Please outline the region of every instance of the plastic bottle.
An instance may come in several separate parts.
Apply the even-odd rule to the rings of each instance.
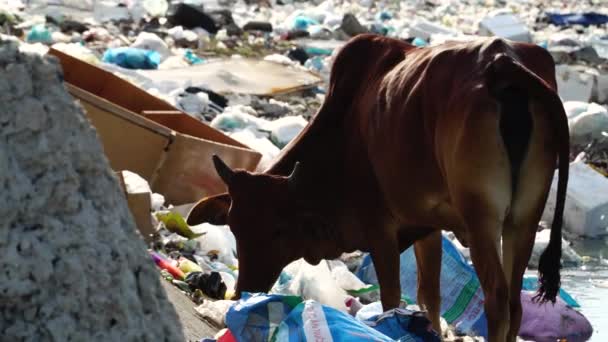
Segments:
[[[160,254],[150,250],[150,254],[152,258],[158,267],[165,270],[170,273],[173,277],[179,280],[184,280],[185,278],[185,274],[178,268],[173,265],[166,259],[161,255]]]

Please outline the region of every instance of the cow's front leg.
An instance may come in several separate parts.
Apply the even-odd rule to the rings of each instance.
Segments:
[[[370,252],[371,257],[374,264],[380,288],[381,300],[384,311],[399,307],[401,295],[400,278],[400,253],[397,239],[386,236],[374,237],[374,242]]]

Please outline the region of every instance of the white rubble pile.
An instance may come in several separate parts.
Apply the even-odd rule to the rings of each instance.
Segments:
[[[62,84],[60,68],[55,60],[21,52],[18,41],[3,37],[0,46],[0,66],[5,77],[0,79],[0,94],[3,104],[0,113],[0,174],[2,188],[0,194],[2,222],[0,228],[0,334],[5,341],[110,341],[159,340],[184,341],[175,310],[168,301],[157,272],[148,255],[143,241],[138,233],[117,179],[103,155],[101,143],[81,107],[77,105]]]

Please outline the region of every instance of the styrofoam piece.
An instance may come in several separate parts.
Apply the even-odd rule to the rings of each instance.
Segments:
[[[570,164],[569,181],[564,216],[564,229],[568,232],[578,236],[596,237],[608,234],[608,179],[580,160]],[[551,223],[554,216],[557,185],[557,177],[554,177],[550,192],[542,217],[544,221]]]
[[[599,139],[603,137],[604,132],[608,132],[608,111],[606,108],[595,103],[589,103],[585,109],[572,118],[569,118],[569,127],[571,139],[571,143],[577,145],[583,144],[586,145],[594,139]]]
[[[592,97],[596,76],[591,68],[563,65],[558,65],[556,68],[556,76],[558,87],[558,92],[563,101],[577,101],[590,102]]]
[[[488,36],[494,35],[503,38],[515,41],[528,42],[532,42],[532,38],[530,33],[526,26],[521,21],[521,20],[514,15],[510,14],[501,14],[495,16],[483,18],[479,25],[481,34]]]
[[[597,97],[596,99],[599,103],[603,103],[604,104],[608,103],[608,73],[602,72],[600,71],[597,77],[597,89],[596,93]]]
[[[573,119],[582,113],[586,112],[589,106],[589,103],[582,101],[566,101],[562,103],[569,121]]]
[[[419,20],[409,27],[409,32],[410,36],[415,37],[419,37],[429,41],[432,35],[436,34],[451,35],[455,36],[459,33],[455,31],[441,25],[436,24],[426,20]]]

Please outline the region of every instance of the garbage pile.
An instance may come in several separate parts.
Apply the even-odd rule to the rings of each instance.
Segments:
[[[207,123],[223,112],[239,112],[273,120],[284,116],[299,115],[308,120],[320,105],[334,54],[348,38],[361,33],[370,32],[406,40],[417,46],[435,45],[448,40],[466,40],[481,36],[497,36],[512,40],[536,43],[546,48],[556,60],[559,91],[569,113],[575,155],[582,151],[591,164],[604,171],[608,165],[602,150],[606,139],[608,92],[608,36],[606,29],[608,10],[597,0],[584,3],[545,0],[525,1],[463,1],[449,0],[385,2],[362,0],[341,1],[333,0],[296,1],[292,0],[252,1],[224,0],[196,0],[184,2],[161,0],[54,1],[38,0],[14,0],[3,5],[0,31],[39,45],[41,49],[51,46],[120,75],[185,112]],[[250,127],[246,132],[230,132],[236,138],[271,158],[276,152],[265,139],[268,134]],[[281,79],[272,76],[291,69]],[[305,73],[313,72],[319,79]]]
[[[178,158],[194,158],[183,151],[193,152],[202,142],[193,138],[182,145],[174,141],[195,137],[230,145],[235,150],[247,147],[261,155],[257,159],[251,154],[230,158],[241,167],[262,170],[302,130],[323,102],[334,55],[350,37],[367,32],[398,38],[421,47],[439,44],[447,40],[468,40],[483,35],[539,44],[555,59],[559,93],[569,118],[572,162],[565,220],[566,237],[570,240],[607,236],[608,192],[608,11],[602,0],[567,3],[555,0],[411,0],[396,2],[361,0],[197,0],[184,1],[140,0],[73,1],[69,0],[0,0],[0,32],[33,44],[27,48],[45,53],[51,48],[117,76],[162,101],[151,108],[139,106],[133,91],[117,90],[109,97],[116,81],[99,86],[89,73],[71,73],[62,58],[66,80],[97,96],[103,101],[89,101],[92,97],[72,87],[70,93],[93,108],[101,108],[105,99],[114,105],[111,112],[124,119],[123,108],[135,113],[128,119],[135,123],[118,136],[126,140],[141,123],[135,116],[140,115],[166,127],[147,127],[167,138],[161,142],[144,141],[168,152],[150,162],[150,166],[120,167],[134,172],[124,173],[125,191],[133,202],[136,194],[151,194],[138,221],[150,226],[145,236],[149,245],[149,260],[157,265],[165,278],[193,299],[202,318],[223,331],[215,337],[222,342],[256,336],[280,339],[287,332],[306,336],[310,333],[302,317],[307,314],[323,314],[328,322],[316,333],[329,334],[357,331],[373,339],[410,337],[413,341],[430,332],[415,303],[415,260],[411,249],[402,254],[403,308],[384,314],[378,305],[379,291],[369,256],[359,252],[313,266],[300,259],[286,267],[269,294],[252,294],[236,303],[231,301],[238,275],[237,245],[228,226],[188,226],[184,220],[187,210],[182,207],[201,193],[211,195],[223,189],[210,184],[177,184],[192,174],[214,177],[213,172]],[[486,335],[481,291],[476,276],[467,259],[467,251],[447,232],[443,241],[446,284],[469,297],[443,298],[444,340]],[[569,332],[561,331],[559,338],[586,336],[592,332],[587,320],[577,311],[578,303],[565,291],[561,291],[558,311],[575,322]],[[564,267],[579,267],[600,261],[579,254],[564,240]],[[536,269],[540,252],[548,242],[548,232],[542,221],[529,268]],[[114,168],[118,160],[111,154],[121,149],[144,159],[149,153],[128,145],[104,147]],[[522,337],[556,337],[549,324],[547,330],[522,325]],[[530,323],[548,315],[525,304],[524,316]],[[264,324],[248,322],[244,313],[264,311]],[[552,220],[555,183],[542,219]],[[535,279],[525,279],[525,291],[535,290]],[[208,158],[210,148],[205,144],[197,158]],[[523,292],[522,301],[529,304],[529,292]],[[221,131],[223,135],[210,133],[209,127]],[[181,164],[190,169],[170,170]],[[161,176],[153,177],[154,170],[161,170]],[[149,133],[137,133],[140,140]],[[196,186],[198,192],[185,193]]]

